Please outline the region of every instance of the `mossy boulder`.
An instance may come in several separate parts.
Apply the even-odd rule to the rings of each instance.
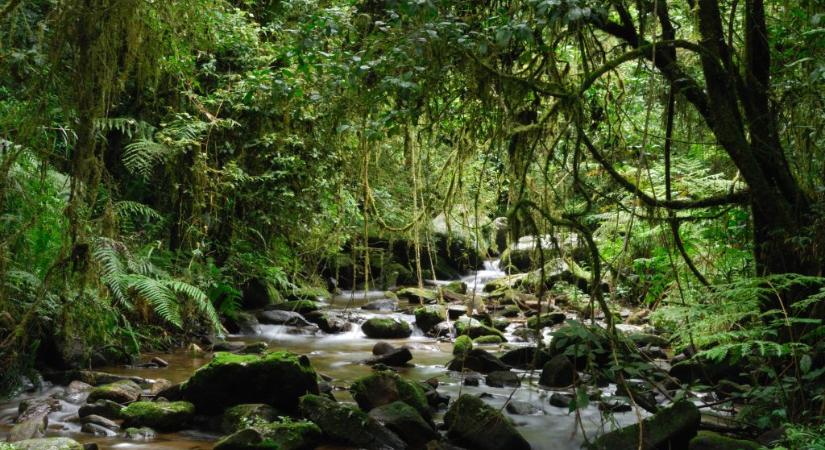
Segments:
[[[227,353],[216,353],[211,362],[198,369],[181,387],[182,395],[185,400],[194,403],[199,413],[216,414],[231,406],[246,403],[264,403],[286,412],[291,412],[297,409],[299,397],[307,393],[319,393],[317,375],[306,356],[299,356],[289,352],[278,351],[259,355],[238,355]]]
[[[438,293],[432,290],[412,287],[411,287],[401,289],[396,292],[397,297],[401,299],[405,299],[410,302],[419,303],[426,303],[433,302],[438,298]]]
[[[111,383],[102,385],[92,389],[87,399],[87,403],[93,403],[99,400],[109,400],[118,403],[126,403],[133,402],[139,399],[142,393],[141,387],[133,381],[129,380],[122,380]]]
[[[467,394],[463,394],[450,407],[444,418],[449,438],[459,445],[469,448],[481,450],[497,450],[501,449],[516,450],[530,450],[530,445],[505,416],[496,409],[486,404],[480,398]]]
[[[498,358],[486,351],[481,349],[471,349],[464,355],[456,356],[448,365],[448,369],[454,371],[473,371],[483,373],[488,373],[499,370],[508,370],[511,368],[498,359]]]
[[[447,314],[445,308],[439,305],[426,305],[428,306],[421,307],[414,310],[414,313],[416,324],[423,332],[427,333],[439,323],[447,319]]]
[[[469,351],[473,349],[473,343],[472,339],[468,336],[464,335],[460,335],[455,339],[453,346],[453,355],[460,356],[466,355]]]
[[[125,430],[124,435],[125,439],[133,441],[149,441],[153,440],[157,437],[157,433],[152,429],[147,427],[143,427],[137,428],[132,427]]]
[[[32,439],[15,442],[11,448],[15,450],[84,450],[84,446],[73,439],[62,437],[53,437],[47,438]]]
[[[120,419],[123,406],[110,400],[98,400],[93,403],[88,403],[80,407],[78,411],[78,416],[81,418],[91,415],[96,415],[110,419]]]
[[[641,446],[639,442],[640,435],[639,424],[636,424],[606,433],[599,437],[589,446],[589,450],[651,450],[665,448],[672,450],[686,450],[691,439],[696,436],[700,420],[700,413],[696,406],[688,401],[679,401],[648,418],[644,419],[642,429],[643,436]]]
[[[537,347],[531,346],[527,347],[522,347],[511,350],[501,355],[500,360],[504,363],[518,369],[529,370],[539,368],[543,368],[544,364],[552,358],[552,357],[546,349],[539,350]]]
[[[556,355],[544,364],[540,377],[539,383],[544,386],[554,388],[565,387],[571,385],[575,381],[576,375],[576,369],[574,365],[566,355]]]
[[[409,447],[402,439],[379,422],[362,411],[354,407],[338,403],[328,398],[310,394],[300,398],[300,411],[304,417],[318,425],[325,436],[337,442],[361,448],[380,450],[393,449],[405,450]]]
[[[495,335],[487,335],[481,336],[473,339],[473,343],[478,345],[493,344],[500,344],[504,342],[501,336]]]
[[[369,411],[377,407],[397,401],[401,401],[416,409],[423,417],[430,418],[430,412],[425,392],[419,385],[404,379],[394,372],[388,371],[378,371],[357,380],[351,385],[350,390],[355,400],[363,410]]]
[[[286,292],[285,293],[286,299],[290,301],[308,300],[313,302],[318,301],[325,301],[331,299],[331,295],[327,288],[306,286],[304,287],[298,287]]]
[[[269,422],[260,421],[221,439],[215,446],[214,450],[292,450],[313,449],[319,442],[322,435],[321,429],[313,422],[301,421]]]
[[[274,408],[266,404],[256,403],[258,404],[242,404],[233,406],[225,410],[222,417],[221,428],[225,433],[232,433],[247,427],[256,422],[272,422],[281,414]]]
[[[160,402],[138,401],[130,404],[121,411],[121,415],[124,420],[123,427],[141,427],[145,426],[162,431],[176,431],[188,427],[191,422],[195,412],[195,408],[193,404],[185,401],[169,402]]]
[[[412,330],[408,323],[402,320],[390,318],[383,318],[376,317],[368,319],[362,326],[361,329],[368,338],[384,339],[405,338],[411,336]]]
[[[453,281],[444,286],[443,289],[448,290],[461,295],[466,295],[468,291],[467,283],[460,281]]]
[[[438,439],[439,435],[427,421],[423,418],[417,410],[408,404],[402,401],[397,401],[374,408],[369,412],[369,416],[375,419],[384,425],[400,437],[413,448],[424,448],[425,444],[432,440]]]
[[[539,329],[549,327],[563,323],[566,319],[566,314],[558,310],[530,317],[527,321],[527,326],[532,329]]]
[[[689,444],[689,450],[758,450],[764,447],[753,441],[730,438],[713,432],[703,430],[698,432],[697,436],[692,439]]]
[[[293,300],[269,306],[268,309],[274,310],[291,311],[296,312],[301,314],[305,314],[319,310],[320,306],[317,302],[310,300]]]

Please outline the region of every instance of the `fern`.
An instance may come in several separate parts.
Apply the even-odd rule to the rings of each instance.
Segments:
[[[133,174],[140,176],[145,180],[151,176],[152,171],[156,165],[164,161],[172,152],[171,148],[147,138],[141,138],[127,145],[124,149],[122,157],[122,161],[125,167]]]

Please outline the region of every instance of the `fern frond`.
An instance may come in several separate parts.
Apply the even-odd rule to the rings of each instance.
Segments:
[[[122,161],[125,167],[132,173],[146,179],[150,177],[152,171],[156,165],[164,160],[166,155],[170,154],[171,150],[166,146],[162,144],[146,138],[141,138],[127,145],[124,149],[122,157]]]
[[[164,283],[172,292],[186,297],[193,301],[197,310],[206,318],[207,318],[212,326],[216,331],[220,331],[222,327],[217,313],[207,295],[200,289],[190,284],[177,280],[168,280]]]
[[[171,290],[163,282],[141,275],[131,274],[125,276],[126,284],[134,293],[148,302],[152,307],[156,314],[164,320],[182,329],[182,321],[175,293]]]

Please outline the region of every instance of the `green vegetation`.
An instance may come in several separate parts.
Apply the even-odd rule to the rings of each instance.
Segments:
[[[737,426],[753,435],[782,426],[787,449],[820,445],[825,407],[825,117],[825,20],[821,0],[786,1],[472,0],[178,0],[6,0],[0,7],[0,370],[0,398],[15,393],[35,372],[132,363],[143,351],[172,349],[226,333],[244,308],[274,307],[303,313],[316,310],[338,289],[401,289],[398,297],[440,304],[415,311],[417,324],[428,331],[445,318],[441,302],[460,303],[484,318],[485,304],[460,285],[438,291],[423,289],[428,279],[453,280],[499,255],[509,276],[486,285],[491,297],[512,316],[528,316],[531,328],[558,327],[566,317],[547,308],[551,303],[579,316],[555,331],[550,351],[564,355],[593,382],[644,379],[673,382],[677,400],[693,389],[722,391],[725,381],[741,387],[719,401],[737,412]],[[318,392],[315,372],[303,358],[278,352],[264,356],[219,354],[184,387],[194,404],[216,414],[232,404],[259,402],[294,411],[302,394]],[[460,355],[477,342],[505,340],[492,325],[459,318],[455,350]],[[664,340],[616,332],[624,308],[651,311],[640,320],[663,331]],[[373,317],[362,329],[371,338],[405,338],[413,332],[408,323]],[[666,345],[687,357],[667,375],[645,357]],[[274,371],[289,372],[286,400],[258,385]],[[214,396],[203,392],[234,376],[238,391]],[[587,395],[576,395],[571,409],[588,404]],[[372,429],[380,442],[393,440]]]

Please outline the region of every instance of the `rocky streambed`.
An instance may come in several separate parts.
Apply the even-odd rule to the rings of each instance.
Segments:
[[[440,283],[427,289],[408,288],[393,293],[350,291],[328,298],[302,298],[239,315],[231,325],[234,335],[170,354],[144,355],[143,365],[44,374],[45,382],[0,405],[0,434],[21,449],[59,448],[148,449],[356,448],[577,449],[601,435],[644,419],[650,422],[661,445],[678,441],[684,449],[698,427],[700,414],[692,402],[671,403],[666,388],[658,389],[647,380],[594,380],[582,369],[608,354],[589,347],[600,340],[599,332],[584,337],[576,319],[581,319],[582,308],[558,308],[538,303],[537,299],[510,291],[494,263],[453,284]],[[649,363],[668,367],[667,341],[638,325],[623,325],[632,342]],[[633,427],[595,441],[603,448],[633,448]],[[663,411],[655,415],[631,404],[630,396],[651,411]],[[586,353],[568,350],[584,343],[589,349]],[[468,303],[476,308],[471,318],[466,315]],[[537,340],[551,344],[539,350]]]

